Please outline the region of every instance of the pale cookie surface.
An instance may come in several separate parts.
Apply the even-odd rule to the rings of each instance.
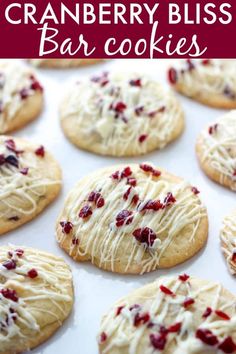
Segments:
[[[115,305],[102,320],[99,337],[98,336],[100,354],[153,354],[157,353],[170,354],[209,354],[236,353],[236,297],[217,283],[190,277],[184,274],[177,277],[161,277],[156,281],[137,290],[120,300]]]
[[[50,254],[32,248],[8,246],[10,247],[0,247],[0,353],[5,354],[12,354],[24,352],[44,342],[60,327],[71,311],[73,303],[73,294],[72,275],[70,269],[62,259]]]
[[[38,214],[50,203],[56,198],[61,188],[61,173],[60,168],[52,156],[41,146],[31,143],[19,138],[13,138],[1,135],[0,140],[0,234],[7,232],[34,218]]]
[[[61,247],[76,261],[90,261],[97,266],[103,269],[120,273],[132,273],[136,274],[148,272],[160,268],[171,267],[190,258],[202,248],[206,241],[208,232],[208,222],[206,210],[199,199],[198,190],[192,187],[186,182],[164,171],[160,171],[148,164],[138,165],[134,164],[129,166],[118,165],[100,170],[82,179],[68,196],[63,210],[58,219],[56,228],[58,241]]]
[[[170,82],[176,90],[189,97],[202,103],[213,107],[230,109],[231,108],[236,108],[236,60],[228,59],[221,60],[217,59],[207,60],[200,60],[196,59],[194,60],[189,60],[181,61],[169,69],[168,76]]]
[[[94,64],[98,63],[103,60],[101,59],[29,59],[29,62],[35,66],[39,67],[56,68],[65,68],[80,67]]]
[[[202,131],[197,140],[196,149],[197,155],[201,166],[203,170],[211,179],[220,184],[229,188],[234,191],[236,191],[236,138],[235,140],[236,132],[236,110],[233,110],[225,115],[217,121],[213,123]]]
[[[0,60],[0,134],[6,133],[14,130],[19,129],[36,118],[42,110],[43,104],[43,88],[31,70],[19,62],[12,60]]]
[[[85,79],[70,86],[67,91],[61,105],[60,113],[61,119],[61,124],[65,134],[72,143],[81,148],[96,153],[104,155],[121,156],[128,156],[144,154],[155,149],[161,149],[174,140],[181,134],[184,128],[184,115],[181,107],[179,103],[172,93],[166,90],[155,80],[148,76],[141,74],[111,72],[107,72],[100,75]]]
[[[223,226],[220,234],[222,251],[225,257],[227,264],[229,270],[231,274],[235,275],[236,273],[236,210],[233,211],[233,212],[224,218],[223,222]]]

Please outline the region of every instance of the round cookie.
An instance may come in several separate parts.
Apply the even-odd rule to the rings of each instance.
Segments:
[[[202,131],[197,140],[196,149],[197,156],[201,167],[208,177],[209,177],[216,182],[236,192],[236,142],[235,138],[236,130],[236,110],[233,110],[222,117],[217,121],[213,123]]]
[[[184,181],[162,170],[158,170],[150,164],[133,165],[127,166],[121,165],[106,168],[98,171],[82,179],[71,192],[58,219],[56,227],[57,239],[61,247],[76,261],[90,261],[98,267],[109,271],[126,274],[131,273],[138,274],[152,271],[156,269],[172,267],[190,258],[200,250],[206,242],[208,231],[208,222],[206,210],[199,198],[197,189],[192,187]]]
[[[170,68],[168,72],[168,79],[172,86],[178,91],[188,97],[212,107],[229,109],[236,108],[236,60],[223,59],[219,60],[219,59],[204,60],[196,59],[192,60],[188,59],[189,60],[183,60]]]
[[[0,134],[10,132],[21,128],[36,118],[42,110],[43,104],[43,88],[35,76],[34,72],[19,62],[14,60],[0,60]]]
[[[20,138],[14,138],[1,135],[0,140],[0,234],[10,231],[34,218],[38,214],[49,204],[56,198],[61,188],[61,173],[60,168],[52,156],[43,147],[26,141]]]
[[[231,274],[235,275],[236,273],[236,210],[234,210],[231,214],[225,217],[223,221],[223,226],[221,230],[220,236],[221,242],[221,247],[227,263],[228,268]]]
[[[47,340],[62,324],[69,315],[71,311],[73,303],[73,294],[72,275],[69,266],[60,258],[42,251],[24,247],[19,247],[9,246],[7,247],[0,247],[0,353],[5,354],[13,354],[25,352],[37,346]]]
[[[236,297],[217,283],[196,278],[184,274],[177,277],[161,277],[156,281],[133,292],[116,303],[113,307],[103,318],[98,339],[99,343],[99,354],[152,354],[156,353],[171,354],[209,354],[236,353],[236,306]]]
[[[154,79],[143,74],[139,74],[111,72],[87,78],[68,87],[60,108],[61,125],[64,132],[68,139],[74,144],[80,148],[103,155],[120,156],[133,156],[147,153],[153,150],[162,148],[180,136],[184,128],[184,116],[183,111],[179,103],[172,93],[166,90]]]
[[[96,64],[103,60],[101,59],[29,59],[30,63],[37,67],[52,68],[66,68],[81,67]]]

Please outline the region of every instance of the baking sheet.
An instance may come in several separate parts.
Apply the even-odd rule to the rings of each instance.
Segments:
[[[98,353],[96,339],[102,314],[107,311],[112,304],[122,296],[137,288],[154,280],[161,275],[186,273],[211,280],[218,281],[234,293],[235,288],[235,280],[228,272],[219,245],[219,232],[223,217],[236,207],[235,197],[234,193],[216,184],[208,179],[199,168],[196,158],[194,148],[197,135],[205,125],[222,115],[226,111],[213,109],[203,106],[179,95],[182,104],[186,115],[186,128],[181,138],[164,149],[138,158],[120,158],[100,157],[76,148],[65,138],[60,128],[58,114],[58,105],[67,80],[76,80],[100,70],[108,70],[113,68],[138,72],[143,71],[149,73],[167,86],[165,71],[166,66],[171,62],[167,60],[122,60],[108,61],[94,66],[77,69],[54,70],[46,69],[37,69],[38,75],[45,89],[45,108],[40,117],[34,122],[13,135],[27,138],[40,144],[44,144],[46,148],[52,152],[59,162],[63,171],[63,189],[59,198],[40,215],[31,222],[5,235],[0,237],[0,246],[9,243],[34,247],[62,256],[71,267],[73,272],[75,295],[75,302],[73,311],[70,317],[53,337],[44,344],[32,351],[32,354],[94,354]],[[55,240],[55,221],[63,205],[66,195],[79,179],[89,173],[99,168],[119,163],[141,162],[150,161],[167,170],[188,180],[201,191],[200,195],[208,210],[210,226],[208,243],[202,251],[189,261],[172,269],[157,271],[140,276],[123,276],[102,271],[89,263],[76,263],[59,248]]]

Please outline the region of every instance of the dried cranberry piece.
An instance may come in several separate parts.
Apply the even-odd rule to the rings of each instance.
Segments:
[[[195,300],[191,298],[186,298],[183,303],[183,305],[186,309],[187,308],[196,302],[195,301]]]
[[[94,192],[91,192],[88,198],[89,203],[90,202],[94,202],[97,208],[100,208],[104,206],[105,202],[104,198],[101,195],[101,193],[93,191]]]
[[[210,64],[211,62],[212,61],[208,59],[204,59],[203,61],[202,59],[202,63],[201,61],[202,65],[204,65],[205,66]]]
[[[79,213],[79,217],[82,218],[87,218],[92,215],[92,209],[89,205],[85,205],[80,211]]]
[[[19,162],[17,158],[13,155],[10,155],[5,158],[5,162],[17,168],[19,167]]]
[[[148,247],[150,247],[152,246],[154,242],[157,237],[157,236],[153,230],[148,227],[143,227],[145,228],[140,228],[135,230],[133,233],[133,235],[138,242],[142,243],[146,243]]]
[[[4,143],[7,149],[16,153],[17,154],[23,153],[23,150],[18,150],[16,147],[15,141],[12,139],[6,139]]]
[[[192,187],[191,189],[194,194],[197,195],[201,192],[195,187]]]
[[[141,87],[142,86],[141,79],[136,79],[134,80],[130,80],[129,82],[130,86]]]
[[[127,178],[132,175],[132,171],[130,167],[128,166],[129,167],[125,167],[121,173],[121,178]]]
[[[131,188],[130,186],[124,194],[123,197],[124,200],[128,200],[130,194],[132,189],[132,185]]]
[[[4,164],[5,162],[5,158],[3,154],[0,154],[0,166]]]
[[[24,250],[20,249],[16,249],[15,252],[18,257],[22,257],[24,253]]]
[[[185,274],[181,275],[179,275],[179,280],[180,280],[184,282],[185,282],[190,278],[189,275]]]
[[[176,333],[180,332],[182,325],[182,323],[180,322],[176,323],[175,324],[170,326],[168,329],[168,333]]]
[[[127,106],[124,102],[120,101],[112,105],[112,109],[116,111],[118,113],[123,113],[124,111],[127,107]]]
[[[162,350],[166,349],[165,348],[165,347],[167,340],[165,335],[154,334],[150,334],[150,341],[152,345],[155,349]]]
[[[141,143],[145,141],[148,137],[148,135],[147,134],[143,134],[139,136],[138,141]]]
[[[102,332],[100,336],[100,343],[104,343],[107,339],[107,334],[104,332]]]
[[[78,245],[79,243],[79,239],[74,237],[72,240],[72,244],[74,245]]]
[[[62,228],[63,233],[68,234],[72,231],[73,227],[73,224],[71,222],[67,221],[63,221],[61,222],[60,223],[60,224]]]
[[[128,224],[132,223],[133,219],[133,212],[131,211],[126,210],[122,210],[121,213],[120,211],[116,217],[116,226],[119,227],[123,226],[124,225],[130,225]]]
[[[204,329],[198,329],[196,332],[196,337],[204,343],[210,346],[214,346],[218,344],[218,339],[210,330]]]
[[[29,170],[29,168],[25,167],[26,168],[22,168],[20,171],[21,174],[23,175],[27,175]]]
[[[168,193],[167,194],[167,195],[164,200],[164,207],[167,207],[171,205],[176,202],[176,200],[172,193],[170,192]]]
[[[174,83],[175,85],[178,79],[178,75],[176,69],[172,68],[170,68],[168,72],[168,78],[170,83],[174,85]]]
[[[44,146],[41,145],[40,147],[35,150],[35,154],[40,157],[44,157],[45,155],[45,150]]]
[[[131,311],[135,309],[136,309],[136,310],[141,308],[142,307],[138,304],[133,304],[135,305],[130,306],[129,310]]]
[[[159,201],[161,200],[151,200],[149,201],[143,206],[141,211],[150,210],[159,211],[157,210],[163,209],[163,204]]]
[[[92,78],[90,79],[91,81],[92,82],[100,84],[101,88],[102,87],[106,86],[109,82],[108,76],[109,74],[108,72],[104,72],[99,76],[90,77]]]
[[[18,302],[18,297],[15,290],[9,289],[10,288],[5,288],[1,290],[0,289],[0,293],[6,298],[15,302]]]
[[[236,252],[234,251],[232,255],[232,260],[235,264],[236,262]]]
[[[162,113],[167,109],[165,108],[167,107],[163,106],[162,107],[154,111],[148,113],[148,116],[151,118],[155,117],[157,114]]]
[[[233,90],[227,85],[226,87],[225,85],[224,92],[223,90],[224,95],[228,97],[230,99],[234,100],[235,98],[235,94]]]
[[[127,182],[127,184],[133,186],[134,188],[137,184],[137,180],[133,177],[128,177]]]
[[[9,261],[5,261],[2,265],[8,270],[12,270],[16,268],[16,262],[13,260],[7,260]]]
[[[116,312],[116,316],[119,316],[125,306],[119,306],[118,308],[117,306]]]
[[[144,109],[144,106],[139,106],[134,109],[136,110],[134,110],[136,115],[139,116],[143,113]]]
[[[212,313],[212,309],[209,307],[208,306],[202,316],[204,318],[205,318],[209,317]]]
[[[220,317],[224,320],[230,320],[230,318],[225,312],[218,310],[216,310],[215,313],[218,317]]]
[[[13,217],[9,217],[8,220],[11,221],[19,221],[20,218],[17,216],[11,216]]]
[[[147,164],[140,164],[140,168],[145,172],[149,172],[153,174],[153,176],[158,177],[161,175],[161,172],[155,169],[151,166]]]
[[[163,285],[162,286],[161,284],[160,289],[164,294],[172,296],[175,296],[175,294],[168,288]]]
[[[28,88],[24,88],[20,90],[19,93],[20,96],[22,100],[23,100],[27,99],[30,93],[29,89]]]
[[[236,345],[233,341],[231,337],[230,336],[226,338],[225,338],[222,343],[218,346],[219,349],[225,353],[229,354],[234,353],[236,349]]]
[[[35,91],[41,91],[42,93],[43,89],[43,88],[39,82],[34,76],[35,75],[31,75],[30,78],[32,82],[30,88]]]
[[[209,127],[208,129],[208,133],[211,135],[212,135],[217,131],[218,125],[219,124],[214,124],[214,125]]]
[[[187,59],[186,62],[187,62],[188,70],[191,71],[196,68],[195,67],[195,66],[191,59]]]
[[[137,327],[142,324],[146,324],[148,321],[149,323],[150,317],[149,313],[145,313],[142,315],[141,315],[138,313],[137,313],[134,318],[134,326]]]
[[[27,274],[29,278],[30,277],[32,279],[36,278],[38,275],[38,274],[37,270],[33,268],[34,269],[29,270]]]

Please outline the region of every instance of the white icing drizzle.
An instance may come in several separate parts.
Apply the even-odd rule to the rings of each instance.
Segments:
[[[236,143],[235,139],[236,133],[236,109],[224,115],[221,119],[211,125],[212,127],[216,126],[215,130],[214,127],[212,134],[209,134],[209,128],[205,129],[200,136],[201,146],[202,151],[203,149],[203,155],[200,157],[203,163],[209,163],[211,167],[215,170],[220,173],[220,183],[223,184],[226,178],[230,179],[231,183],[230,187],[232,190],[236,190],[236,175],[234,176],[235,171],[236,173]]]
[[[188,279],[186,282],[182,281],[175,277],[163,277],[154,283],[137,290],[127,297],[119,301],[115,305],[105,316],[102,321],[98,341],[100,344],[100,353],[103,354],[123,352],[130,354],[144,353],[147,354],[162,353],[181,354],[190,354],[210,352],[221,354],[223,353],[215,346],[208,346],[196,337],[196,330],[200,328],[206,330],[210,330],[218,339],[220,344],[227,336],[232,336],[235,341],[236,336],[235,329],[236,322],[235,301],[227,300],[220,284],[201,282],[199,287],[196,279],[194,279],[194,288],[192,285],[193,278]],[[150,339],[150,334],[158,334],[161,327],[167,328],[177,323],[181,323],[181,328],[179,333],[169,333],[164,350],[155,349],[152,345]],[[135,326],[134,321],[136,313],[141,315],[148,313],[151,318],[146,323]],[[215,310],[222,311],[230,316],[230,320],[224,320],[215,314]],[[163,285],[174,293],[174,297],[167,295],[160,290],[160,285]],[[194,299],[194,303],[186,308],[182,305],[186,298]],[[208,306],[212,312],[207,318],[201,317]],[[140,305],[139,309],[129,310],[136,304]],[[106,334],[106,339],[101,342],[101,333]],[[123,307],[118,316],[117,309],[121,306]],[[207,294],[215,294],[209,298]],[[147,326],[152,322],[152,326]]]
[[[117,166],[105,172],[101,171],[78,184],[70,193],[59,221],[70,221],[73,225],[73,230],[69,236],[62,232],[59,224],[58,240],[62,245],[68,237],[78,240],[79,245],[71,243],[68,253],[75,258],[87,257],[93,263],[99,260],[99,267],[110,269],[114,271],[117,261],[125,265],[124,271],[127,272],[136,265],[141,265],[143,273],[159,268],[160,259],[165,256],[169,246],[182,236],[184,240],[188,240],[189,246],[194,240],[202,219],[206,216],[206,211],[198,197],[194,195],[189,184],[182,181],[175,182],[163,176],[154,179],[150,173],[146,173],[140,169],[138,165],[131,165],[132,175],[137,181],[137,186],[133,188],[133,192],[126,202],[122,197],[129,187],[125,179],[118,182],[113,180],[110,175],[117,170]],[[83,206],[90,203],[85,202],[92,191],[100,191],[105,201],[105,205],[101,208],[95,208],[90,218],[84,219],[78,217],[79,212]],[[176,199],[176,202],[168,207],[157,211],[149,210],[145,212],[141,211],[142,207],[150,200],[163,200],[170,191]],[[148,227],[156,233],[157,237],[151,248],[147,244],[138,242],[132,234],[136,229]],[[122,210],[133,211],[133,221],[128,225],[116,227],[116,216]],[[133,194],[138,194],[140,202],[135,206],[132,202]],[[119,166],[121,171],[123,166]]]
[[[233,260],[233,257],[236,253],[236,213],[235,211],[223,219],[223,226],[220,234],[222,250],[225,256],[230,273],[234,275],[236,274],[236,264]]]
[[[143,74],[111,72],[104,77],[104,81],[108,81],[104,85],[89,79],[85,79],[69,87],[61,106],[61,118],[63,122],[72,119],[79,134],[87,141],[87,145],[93,144],[97,144],[103,153],[116,154],[121,155],[133,150],[139,153],[143,153],[147,150],[147,146],[152,145],[156,148],[163,148],[167,143],[171,141],[176,129],[180,125],[183,118],[183,112],[178,102],[171,92],[165,90],[157,81],[150,77]],[[126,108],[119,114],[110,108],[121,102],[125,104]],[[142,86],[131,86],[130,81],[140,80]],[[138,141],[142,135],[146,136],[142,142]],[[141,109],[137,114],[136,109]]]
[[[62,259],[40,251],[23,247],[12,246],[0,248],[0,342],[1,352],[9,352],[13,349],[13,342],[17,342],[20,348],[22,344],[27,345],[28,336],[37,336],[42,328],[47,325],[57,322],[61,325],[61,322],[67,317],[73,301],[72,294],[72,276],[69,268]],[[17,301],[4,297],[1,291],[5,289],[16,290]],[[14,260],[17,268],[10,270],[3,266],[4,262]],[[37,276],[33,279],[28,276],[28,272],[33,269],[37,271]],[[23,255],[17,255],[16,250],[24,250]],[[49,307],[47,302],[52,303]],[[11,255],[7,254],[10,250]]]
[[[22,153],[17,154],[6,148],[5,143],[10,138],[3,135],[0,139],[0,155],[7,156],[15,156],[18,160],[19,166],[18,168],[8,163],[3,163],[0,167],[0,219],[4,221],[10,218],[19,217],[26,215],[31,215],[36,211],[40,198],[46,197],[49,185],[60,185],[61,181],[55,179],[54,173],[55,171],[55,166],[50,166],[54,168],[48,168],[43,157],[40,157],[35,154],[34,147],[18,141],[15,137],[13,141],[14,141],[18,150],[23,150]],[[25,175],[20,172],[26,167],[29,172]],[[39,147],[35,146],[35,150]]]
[[[75,64],[79,66],[89,64],[95,61],[94,59],[29,59],[30,63],[37,67],[46,66],[50,66],[51,64],[53,68],[54,64],[56,66],[67,67],[74,66]]]
[[[21,97],[20,92],[23,89],[27,89],[27,95],[30,96],[35,94],[35,90],[32,90],[31,87],[32,80],[29,78],[34,74],[31,70],[19,62],[11,60],[0,60],[0,101],[4,111],[0,115],[0,120],[1,130],[4,131],[7,127],[9,121],[15,118],[16,115],[20,108],[23,106],[24,102]]]
[[[224,95],[227,99],[227,93],[229,98],[231,94],[235,96],[230,98],[234,100],[236,99],[236,60],[232,59],[233,60],[211,59],[209,62],[209,64],[203,65],[201,59],[196,59],[191,61],[194,66],[191,70],[191,68],[186,60],[177,62],[179,63],[176,67],[178,75],[177,80],[177,84],[181,84],[184,88],[185,93],[189,96],[192,97],[203,92],[206,94],[215,94]],[[228,93],[224,91],[229,89]]]

